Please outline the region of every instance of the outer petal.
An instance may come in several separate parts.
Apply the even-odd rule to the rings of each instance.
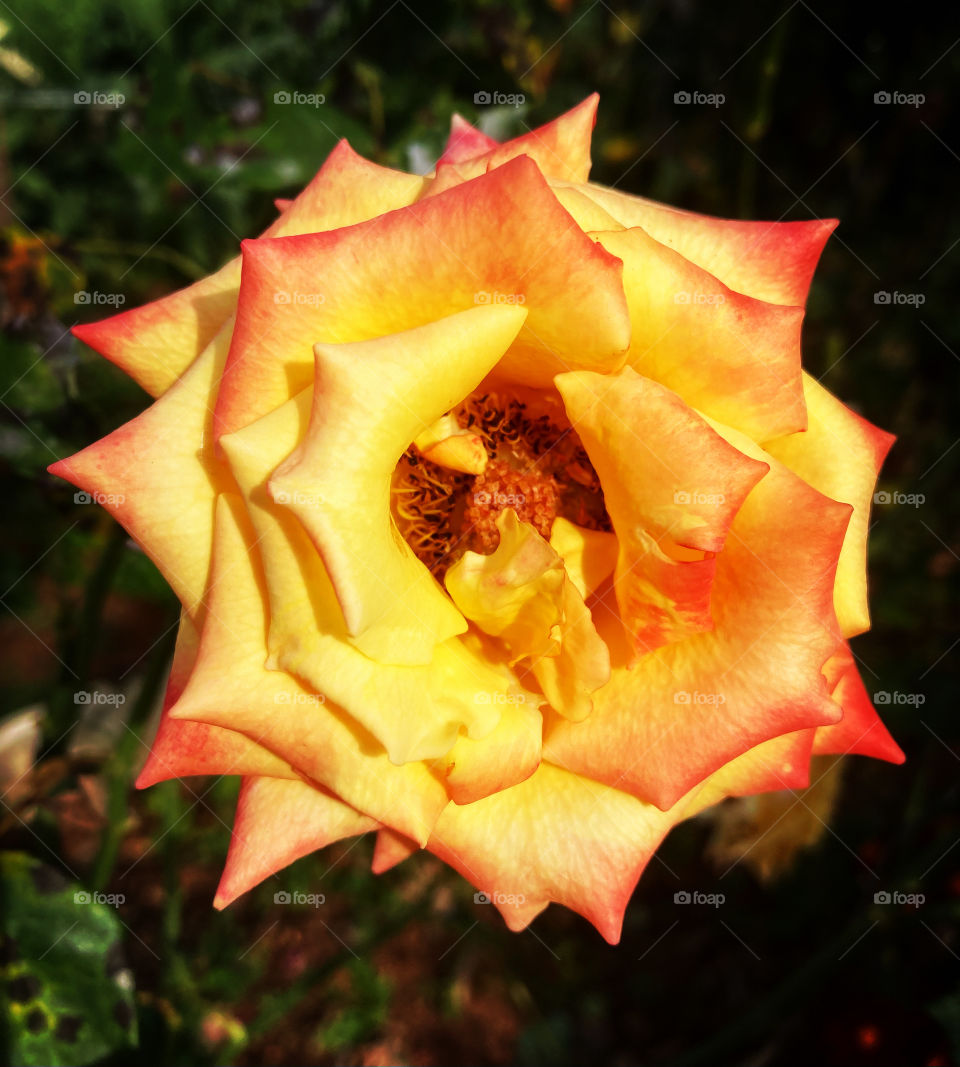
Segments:
[[[840,650],[826,662],[824,669],[832,699],[843,708],[843,719],[837,724],[819,728],[816,732],[813,752],[818,755],[837,754],[859,754],[899,764],[905,761],[905,755],[884,726],[865,688],[848,645],[844,643]]]
[[[376,843],[372,863],[372,871],[376,874],[383,873],[404,860],[418,850],[418,846],[416,842],[388,828],[381,828],[377,834]]]
[[[767,442],[766,450],[825,495],[852,505],[854,510],[840,556],[835,593],[835,606],[844,636],[849,638],[870,628],[867,594],[866,569],[870,506],[878,472],[895,438],[854,413],[809,375],[804,374],[803,381],[809,419],[807,431]]]
[[[484,305],[403,333],[365,342],[316,346],[316,378],[310,422],[304,439],[272,475],[269,486],[273,500],[289,508],[300,520],[322,556],[338,596],[349,633],[360,650],[378,661],[401,664],[430,663],[435,645],[467,630],[465,621],[428,570],[399,535],[391,518],[391,475],[409,444],[477,387],[513,341],[527,314],[521,307]]]
[[[616,375],[599,375],[584,371],[561,375],[555,379],[569,418],[581,439],[603,484],[606,505],[620,544],[615,584],[621,617],[640,654],[712,627],[711,596],[717,553],[722,552],[729,527],[748,494],[769,468],[736,450],[672,392],[626,368]]]
[[[135,783],[137,788],[146,788],[161,781],[197,775],[259,774],[277,777],[294,777],[295,773],[285,761],[242,734],[201,723],[172,719],[168,713],[178,699],[193,669],[199,644],[197,628],[188,615],[183,613],[157,734],[149,748],[149,755]]]
[[[640,373],[673,389],[690,405],[760,441],[806,428],[806,413],[801,376],[801,327],[804,309],[772,304],[735,292],[677,252],[656,241],[640,228],[593,234],[603,246],[624,262],[624,281],[633,330],[628,362]]]
[[[356,811],[341,800],[301,780],[285,781],[275,778],[243,778],[227,861],[213,903],[214,908],[224,908],[264,879],[317,849],[377,828],[373,819]]]
[[[643,868],[677,818],[620,791],[544,763],[532,777],[520,784],[466,806],[448,805],[438,821],[428,847],[491,898],[512,930],[522,929],[553,900],[585,916],[611,944],[618,942],[625,907]]]
[[[335,231],[273,241],[245,242],[243,277],[238,317],[228,368],[217,404],[218,433],[231,433],[276,407],[313,378],[313,344],[365,340],[412,328],[482,303],[515,302],[529,311],[524,327],[497,372],[530,385],[547,385],[556,371],[570,368],[617,369],[622,363],[629,341],[629,317],[622,287],[621,264],[583,234],[557,202],[531,159],[519,158],[485,176],[364,224]]]
[[[810,783],[810,765],[816,729],[808,729],[782,735],[758,744],[711,774],[685,805],[686,814],[690,817],[730,796],[749,796],[771,792],[806,789]]]
[[[234,258],[218,271],[163,298],[97,322],[75,325],[72,330],[74,335],[118,366],[155,398],[167,390],[213,340],[234,311],[240,278],[240,259]]]
[[[819,220],[780,222],[730,220],[683,211],[591,183],[584,191],[625,227],[641,227],[652,237],[718,278],[733,290],[768,302],[803,306],[821,251],[838,220]]]
[[[441,757],[452,747],[462,726],[472,738],[487,736],[499,722],[499,711],[491,696],[516,691],[515,678],[464,646],[457,637],[436,647],[432,664],[423,666],[378,665],[351,645],[337,597],[324,566],[304,528],[286,508],[277,506],[268,496],[265,485],[276,466],[302,439],[312,404],[309,390],[240,432],[221,439],[255,527],[266,574],[270,609],[269,666],[289,671],[344,708],[385,746],[394,762]],[[419,709],[416,717],[408,714],[411,707]]]
[[[230,476],[216,456],[212,432],[212,406],[229,347],[233,320],[224,324],[219,333],[185,375],[144,413],[88,448],[49,467],[51,472],[90,492],[126,528],[156,564],[187,610],[199,623],[209,570],[216,494],[230,487]]]
[[[838,706],[829,698],[821,667],[837,646],[838,630],[832,604],[834,569],[851,509],[822,496],[774,460],[769,471],[749,495],[732,523],[723,552],[718,556],[712,598],[715,629],[677,642],[641,659],[633,669],[615,668],[611,682],[596,695],[593,714],[583,723],[556,722],[544,735],[545,758],[648,799],[665,809],[721,766],[769,738],[838,721]],[[764,453],[743,436],[723,427],[723,434],[740,450],[758,460]]]
[[[590,169],[590,146],[599,98],[595,92],[574,108],[548,123],[521,136],[489,149],[481,154],[474,154],[473,149],[481,143],[477,136],[478,132],[461,120],[455,144],[453,130],[450,142],[439,163],[463,163],[470,161],[475,165],[493,169],[521,155],[531,156],[546,177],[569,182],[587,182]]]
[[[451,120],[451,127],[446,146],[440,160],[441,163],[456,163],[474,158],[496,148],[499,143],[474,127],[458,113],[453,113]]]
[[[423,842],[447,797],[442,787],[422,763],[392,764],[379,744],[325,695],[308,689],[283,672],[264,668],[266,626],[265,595],[253,535],[235,497],[224,495],[218,503],[215,561],[208,613],[193,674],[171,713],[172,718],[229,727],[268,747],[307,777],[329,788],[349,805]]]
[[[72,330],[77,337],[118,365],[154,397],[164,392],[212,341],[228,318],[234,313],[240,281],[240,257],[236,257],[215,273],[164,298],[95,323],[79,325]],[[334,149],[317,175],[264,233],[266,237],[312,232],[352,225],[414,201],[423,186],[422,178],[380,167],[357,156],[344,139]]]
[[[344,838],[376,829],[377,823],[326,792],[302,780],[283,780],[266,777],[247,777],[242,783],[227,860],[213,904],[220,910],[272,874],[311,852]]]

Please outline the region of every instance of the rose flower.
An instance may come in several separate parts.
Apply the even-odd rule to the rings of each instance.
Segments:
[[[724,798],[807,786],[812,754],[857,753],[897,762],[904,757],[875,714],[846,641],[868,628],[865,569],[869,505],[876,475],[893,438],[852,412],[801,369],[800,329],[810,278],[834,221],[744,222],[695,215],[587,182],[596,95],[550,124],[500,145],[457,117],[434,175],[403,174],[362,160],[343,140],[297,199],[279,204],[280,217],[217,273],[153,303],[74,330],[157,398],[141,416],[50,470],[102,498],[171,584],[184,607],[162,721],[138,785],[199,773],[243,776],[235,828],[216,903],[220,908],[288,863],[335,840],[375,830],[377,872],[426,847],[492,898],[511,929],[522,929],[553,900],[581,913],[612,943],[643,867],[672,826]]]

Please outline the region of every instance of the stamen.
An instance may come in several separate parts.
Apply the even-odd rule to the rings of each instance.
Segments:
[[[546,539],[558,514],[587,529],[611,531],[599,480],[575,431],[567,423],[561,406],[532,395],[527,399],[488,392],[472,395],[451,413],[458,424],[481,440],[489,458],[485,470],[475,476],[432,463],[412,445],[398,463],[393,482],[393,510],[399,531],[418,557],[438,578],[469,549],[486,555],[495,550],[500,539],[495,520],[505,508],[513,508],[521,520],[529,523]]]

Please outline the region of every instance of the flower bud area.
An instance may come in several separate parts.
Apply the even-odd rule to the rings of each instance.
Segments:
[[[608,531],[612,528],[597,475],[575,431],[569,426],[561,406],[532,397],[504,397],[492,392],[474,394],[411,445],[396,468],[393,481],[393,512],[399,531],[417,556],[441,582],[449,568],[468,550],[490,555],[501,542],[497,519],[508,508],[547,541],[558,515],[586,529]]]

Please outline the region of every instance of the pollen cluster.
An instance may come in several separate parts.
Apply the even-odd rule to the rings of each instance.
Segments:
[[[487,554],[495,550],[500,539],[495,520],[504,509],[511,508],[548,540],[554,519],[559,515],[587,529],[611,530],[598,477],[575,431],[567,423],[561,407],[492,392],[473,393],[453,413],[462,428],[482,438],[489,459],[485,471],[476,476],[452,470],[424,458],[412,444],[397,466],[392,485],[394,517],[400,532],[420,560],[440,579],[467,549]]]

